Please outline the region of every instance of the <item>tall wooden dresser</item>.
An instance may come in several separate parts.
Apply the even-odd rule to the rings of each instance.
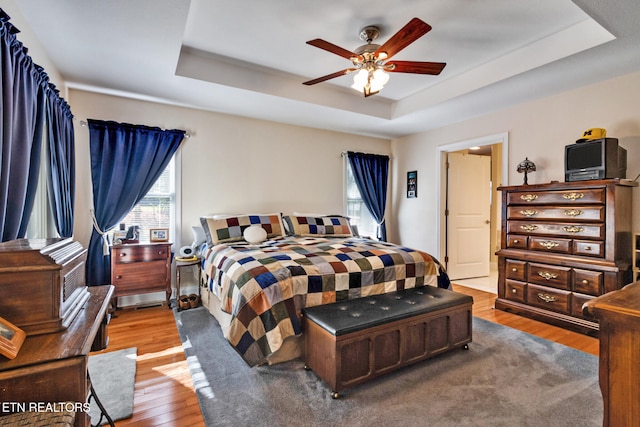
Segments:
[[[498,252],[498,295],[495,308],[513,312],[587,334],[597,334],[599,323],[584,316],[582,310],[584,303],[602,294],[619,289],[631,281],[632,257],[631,204],[632,188],[638,184],[627,180],[610,179],[578,182],[554,182],[546,184],[500,187],[502,202],[501,248]]]

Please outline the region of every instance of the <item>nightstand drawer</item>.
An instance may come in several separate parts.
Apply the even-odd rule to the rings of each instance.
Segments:
[[[113,275],[112,284],[116,286],[115,294],[118,296],[138,290],[145,289],[154,289],[164,290],[166,287],[167,276],[166,260],[153,261],[142,263],[121,264]]]

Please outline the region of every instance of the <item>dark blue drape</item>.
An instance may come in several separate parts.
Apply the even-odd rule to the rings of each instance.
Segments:
[[[50,204],[58,233],[62,237],[71,237],[73,233],[75,189],[75,146],[73,122],[73,117],[67,103],[58,97],[54,90],[49,90],[46,113],[47,117],[47,124],[49,164],[47,181]]]
[[[110,255],[104,249],[103,233],[117,225],[126,215],[147,193],[164,170],[183,139],[185,132],[181,130],[165,130],[144,126],[94,120],[89,119],[91,168],[94,206],[94,227],[88,249],[87,268],[87,284],[92,285],[110,284]]]
[[[24,236],[33,206],[36,191],[41,152],[44,96],[43,87],[44,76],[33,63],[22,43],[17,40],[15,34],[19,31],[9,22],[9,17],[0,9],[0,137],[0,228],[2,241],[12,240]]]
[[[348,158],[358,188],[365,205],[373,217],[379,224],[377,235],[378,239],[386,242],[386,227],[384,219],[385,213],[389,163],[389,157],[382,155],[348,152]]]

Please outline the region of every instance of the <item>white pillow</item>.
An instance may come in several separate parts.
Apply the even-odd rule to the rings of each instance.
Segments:
[[[267,239],[267,232],[262,226],[258,225],[251,225],[244,230],[243,235],[244,239],[248,242],[254,244],[260,243]]]

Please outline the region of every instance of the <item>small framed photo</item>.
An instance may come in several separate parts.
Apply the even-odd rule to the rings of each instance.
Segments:
[[[0,317],[0,354],[10,359],[14,359],[18,353],[26,337],[26,333],[8,321]]]
[[[150,229],[150,241],[153,242],[167,242],[169,239],[169,229],[165,228],[157,228],[153,229]]]
[[[407,198],[416,198],[418,193],[417,192],[417,171],[410,171],[408,172],[407,173]]]

